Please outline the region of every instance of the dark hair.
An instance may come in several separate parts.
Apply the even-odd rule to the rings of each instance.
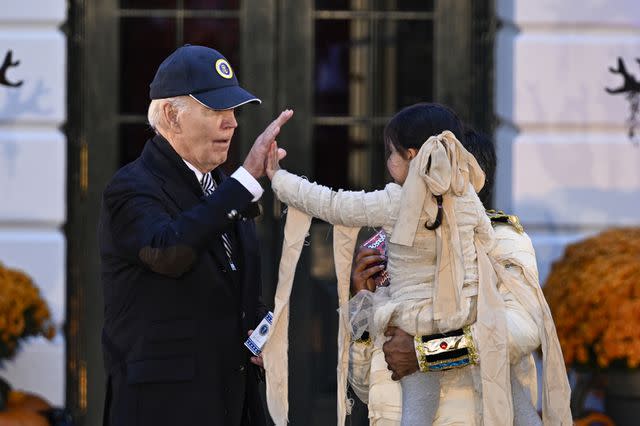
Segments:
[[[397,151],[406,158],[407,151],[411,148],[419,150],[427,139],[432,136],[437,135],[447,130],[451,131],[462,143],[464,139],[464,126],[454,111],[443,105],[435,103],[419,103],[400,110],[389,122],[384,129],[384,140],[387,147],[392,144]],[[425,223],[425,227],[430,230],[434,230],[440,226],[442,221],[442,196],[436,196],[438,208],[436,217],[432,223]]]
[[[465,127],[464,138],[461,142],[466,149],[475,157],[479,165],[485,174],[485,184],[478,196],[486,208],[490,208],[495,176],[496,160],[496,156],[494,144],[486,134],[477,131],[469,127]]]
[[[464,129],[460,120],[454,111],[443,105],[435,103],[420,103],[405,108],[400,111],[389,121],[384,130],[384,140],[386,145],[393,144],[394,148],[405,157],[408,149],[413,148],[419,150],[424,143],[429,137],[437,135],[446,130],[450,130],[462,143],[464,138]]]

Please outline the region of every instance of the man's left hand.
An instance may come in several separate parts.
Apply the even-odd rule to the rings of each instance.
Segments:
[[[259,355],[250,357],[250,362],[262,368],[264,368],[264,364],[262,354]],[[248,337],[249,335],[250,337],[254,330],[252,329],[248,331]]]
[[[385,332],[385,336],[391,337],[388,341],[383,344],[383,350],[388,367],[393,373],[391,378],[396,381],[419,370],[418,362],[414,345],[414,337],[397,327],[388,327]]]

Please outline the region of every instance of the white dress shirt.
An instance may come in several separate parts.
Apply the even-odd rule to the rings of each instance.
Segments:
[[[235,179],[245,187],[253,196],[252,202],[258,201],[262,195],[264,191],[260,184],[244,167],[240,166],[230,177]],[[189,162],[183,159],[188,168],[194,172],[200,184],[202,181],[204,174]]]

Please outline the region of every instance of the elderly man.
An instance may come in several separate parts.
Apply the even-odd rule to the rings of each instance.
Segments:
[[[240,87],[232,67],[220,53],[207,47],[187,45],[176,50],[160,66],[150,87],[149,122],[157,134],[147,142],[140,157],[117,172],[104,192],[99,234],[105,304],[103,345],[108,381],[103,424],[111,426],[138,426],[263,425],[265,421],[258,392],[259,358],[253,357],[243,344],[249,331],[257,325],[267,311],[260,301],[260,264],[257,238],[253,221],[255,206],[263,191],[256,179],[264,175],[264,163],[269,147],[293,111],[286,110],[258,136],[243,165],[227,178],[218,168],[225,160],[237,124],[233,109],[247,103],[260,103],[259,99]]]

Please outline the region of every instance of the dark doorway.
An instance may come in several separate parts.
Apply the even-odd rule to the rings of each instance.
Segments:
[[[177,47],[187,43],[208,45],[223,51],[235,68],[243,85],[263,99],[262,106],[242,108],[238,111],[239,126],[226,168],[234,171],[248,151],[256,135],[283,107],[295,108],[295,117],[279,139],[290,153],[283,166],[333,188],[373,189],[382,187],[387,180],[382,130],[389,117],[402,107],[420,101],[441,101],[450,105],[475,126],[490,133],[493,125],[492,87],[493,1],[439,0],[71,0],[70,4],[69,37],[69,139],[68,307],[67,342],[68,364],[67,401],[81,425],[93,426],[101,423],[104,383],[99,335],[102,322],[102,292],[99,280],[96,229],[102,189],[116,169],[137,157],[150,133],[147,123],[148,85],[159,62]],[[335,420],[337,302],[328,225],[313,222],[309,247],[303,252],[292,296],[290,358],[290,417],[292,424],[332,424]],[[264,295],[267,302],[273,301],[281,241],[281,209],[268,190],[262,200],[264,213],[258,221],[262,243]],[[366,413],[360,406],[352,415],[351,424],[367,424]]]

